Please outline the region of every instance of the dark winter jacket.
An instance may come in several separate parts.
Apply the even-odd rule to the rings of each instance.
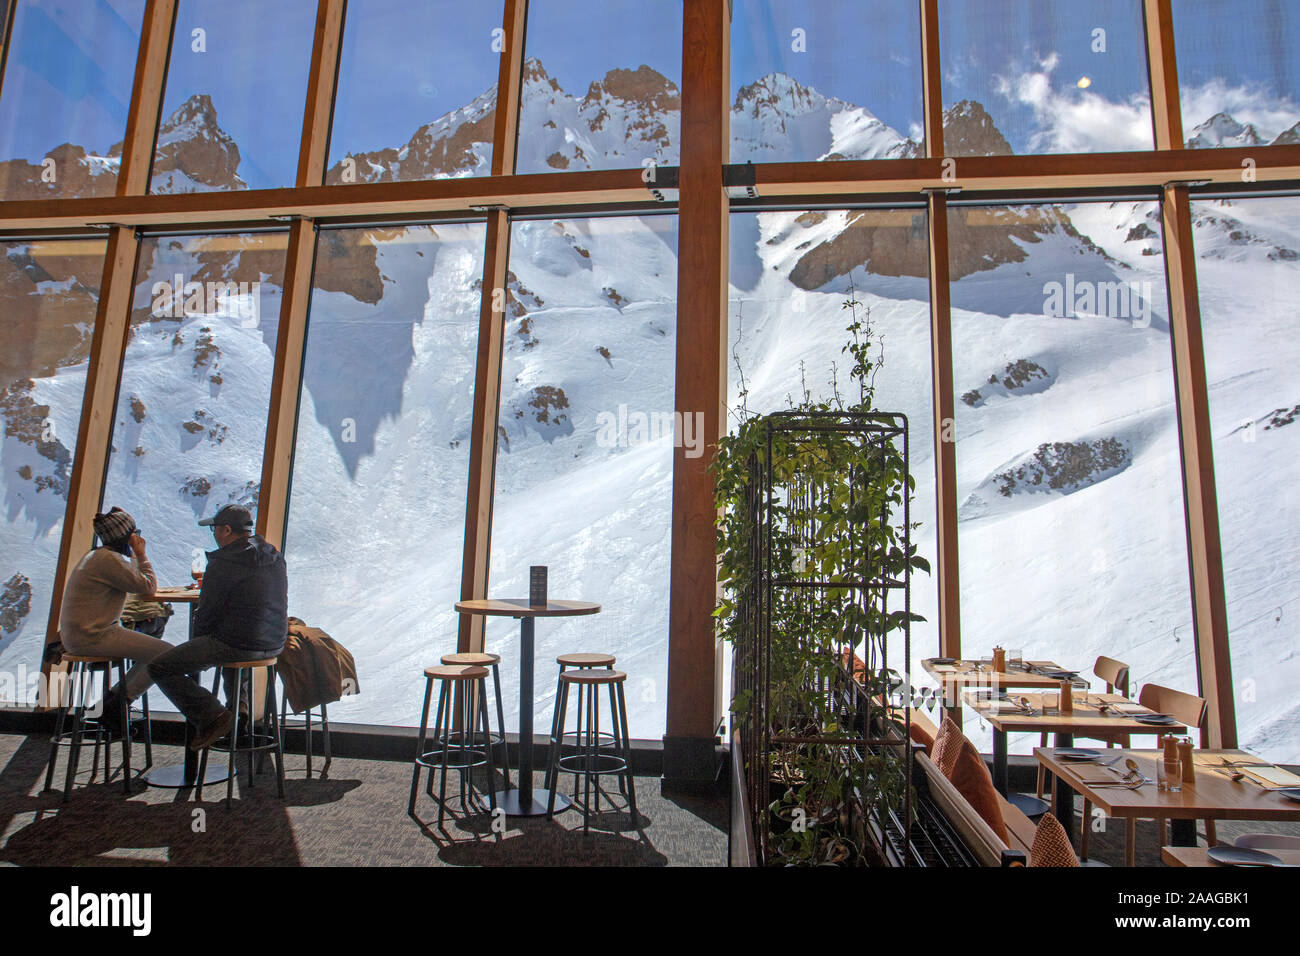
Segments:
[[[199,636],[210,636],[230,646],[242,649],[266,652],[267,656],[278,654],[285,643],[287,632],[287,578],[285,561],[276,548],[257,536],[235,540],[222,548],[207,553],[208,564],[204,574],[198,607],[194,612],[193,633]]]

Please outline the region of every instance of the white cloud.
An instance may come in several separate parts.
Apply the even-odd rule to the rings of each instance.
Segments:
[[[1235,86],[1220,78],[1214,78],[1198,88],[1182,88],[1181,94],[1184,136],[1189,136],[1194,128],[1220,112],[1227,113],[1240,122],[1253,124],[1267,143],[1300,120],[1300,107],[1288,96],[1277,96],[1267,89],[1257,86]]]
[[[1111,101],[1095,93],[1082,91],[1073,85],[1065,89],[1054,89],[1051,74],[1059,61],[1055,53],[1040,61],[1040,69],[1009,77],[999,75],[994,78],[996,92],[1015,102],[1028,106],[1033,112],[1038,129],[1028,140],[1029,151],[1036,153],[1128,151],[1153,149],[1150,103],[1146,94],[1135,94],[1123,102]]]

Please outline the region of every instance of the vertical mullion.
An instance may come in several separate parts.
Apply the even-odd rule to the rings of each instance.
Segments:
[[[347,0],[319,0],[302,133],[296,183],[297,187],[318,186],[323,184],[337,83]]]
[[[116,190],[117,196],[141,196],[147,194],[175,19],[178,0],[149,0],[146,7]]]
[[[505,315],[504,300],[508,269],[511,225],[508,209],[498,207],[487,214],[484,267],[481,289],[480,320],[476,364],[462,571],[461,600],[486,598],[488,585]],[[506,0],[503,11],[504,45],[498,75],[491,171],[493,176],[513,175],[515,167],[528,0]],[[458,626],[458,651],[483,650],[485,620],[479,615],[461,615]]]
[[[3,92],[4,72],[7,62],[13,23],[15,16],[15,9],[19,0],[0,0],[5,4],[3,9],[0,13],[0,96]]]
[[[1144,0],[1144,13],[1154,139],[1156,150],[1184,149],[1180,99],[1172,21],[1171,0]]]
[[[683,415],[701,414],[709,446],[714,449],[725,427],[728,248],[728,206],[722,171],[729,158],[729,3],[725,0],[685,0],[682,58],[678,249],[678,268],[675,383],[675,410]],[[667,716],[664,744],[664,777],[690,779],[710,770],[717,715],[714,711],[715,632],[713,614],[717,599],[717,575],[714,538],[717,512],[708,455],[690,458],[683,447],[673,448],[672,518]]]
[[[1182,471],[1198,675],[1201,695],[1207,699],[1208,711],[1201,737],[1204,746],[1235,748],[1237,739],[1222,557],[1206,371],[1189,194],[1186,185],[1166,185],[1161,206]]]
[[[938,0],[919,0],[921,21],[921,56],[923,87],[923,111],[926,154],[930,159],[944,156],[943,129],[943,112],[940,53]]]

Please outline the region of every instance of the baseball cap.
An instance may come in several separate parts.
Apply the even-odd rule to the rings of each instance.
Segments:
[[[250,510],[240,505],[225,505],[213,517],[202,519],[198,522],[198,526],[209,527],[223,525],[242,530],[251,529],[254,523]]]

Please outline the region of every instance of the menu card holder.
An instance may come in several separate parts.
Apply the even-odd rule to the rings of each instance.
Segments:
[[[530,575],[529,605],[533,607],[544,607],[547,603],[547,566],[530,566]]]

